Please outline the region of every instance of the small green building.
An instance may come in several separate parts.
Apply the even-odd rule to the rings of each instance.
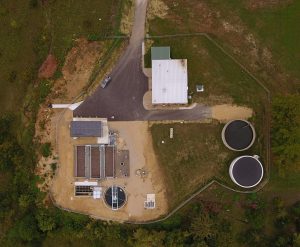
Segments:
[[[151,60],[166,60],[171,59],[170,54],[170,47],[151,47]]]

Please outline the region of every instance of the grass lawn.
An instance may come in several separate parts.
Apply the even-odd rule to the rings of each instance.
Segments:
[[[215,122],[206,124],[202,123],[176,124],[154,124],[151,128],[154,144],[154,148],[161,166],[163,168],[167,181],[171,207],[177,204],[204,184],[214,178],[220,179],[231,187],[235,186],[231,181],[228,174],[228,168],[232,159],[240,155],[247,154],[259,154],[262,158],[262,162],[265,163],[265,144],[264,131],[265,121],[263,112],[266,95],[253,79],[247,74],[242,69],[204,37],[193,37],[167,38],[150,40],[146,41],[155,46],[171,46],[171,58],[188,58],[188,64],[189,92],[193,97],[193,101],[211,104],[226,103],[234,102],[239,105],[245,105],[254,109],[255,115],[250,121],[254,124],[257,135],[256,145],[245,152],[235,153],[225,148],[221,140],[221,132],[223,124]],[[195,92],[195,88],[196,84],[204,84],[205,92],[200,94]],[[145,55],[146,65],[151,65],[150,50]],[[170,127],[174,128],[174,139],[169,138]],[[217,102],[211,98],[220,98],[222,102]],[[163,139],[165,143],[160,143]]]
[[[42,31],[44,24],[44,17],[41,9],[30,8],[28,1],[1,1],[0,6],[0,21],[1,25],[0,32],[0,84],[1,88],[0,93],[0,113],[11,110],[19,111],[24,93],[29,83],[30,84],[37,67],[37,58],[34,49],[34,44],[38,36]]]
[[[171,50],[171,57],[174,59],[186,58],[188,61],[188,72],[189,94],[193,96],[193,101],[197,102],[212,103],[218,103],[211,100],[216,98],[223,103],[226,102],[233,102],[237,104],[250,106],[255,109],[260,107],[260,97],[265,97],[264,93],[254,80],[246,73],[241,68],[219,49],[204,37],[198,36],[192,37],[185,37],[154,39],[148,40],[148,43],[154,46],[170,46]],[[145,63],[149,68],[151,65],[151,59],[150,48],[145,56]],[[205,89],[205,93],[196,93],[196,84],[203,84]]]
[[[212,1],[206,1],[213,6],[224,11],[227,13],[236,13],[242,20],[253,32],[257,34],[260,39],[273,49],[273,53],[278,61],[290,71],[292,71],[296,76],[300,77],[300,45],[299,47],[300,39],[299,27],[300,19],[300,1],[294,1],[290,4],[253,10],[250,9],[245,6],[244,1],[238,0],[223,1],[219,0],[214,0]]]
[[[67,51],[72,45],[74,39],[80,36],[88,37],[99,34],[103,36],[112,35],[118,32],[120,17],[119,11],[122,5],[121,0],[103,1],[88,0],[83,2],[77,1],[54,1],[46,10],[46,18],[49,23],[51,32],[48,34],[52,40],[51,50],[59,59],[62,63]]]
[[[209,181],[215,178],[219,179],[230,186],[235,187],[229,178],[228,169],[231,162],[235,157],[245,154],[255,154],[259,153],[257,144],[245,153],[238,153],[231,151],[224,146],[221,139],[221,132],[223,125],[216,122],[211,123],[192,123],[154,124],[150,127],[153,139],[154,150],[158,157],[159,163],[164,173],[168,190],[168,197],[171,207],[179,203],[185,198]],[[170,128],[174,128],[174,139],[169,138]]]
[[[155,18],[149,21],[149,31],[150,35],[157,35],[182,33],[205,32],[215,36],[222,45],[228,50],[236,55],[240,61],[255,72],[257,76],[263,79],[274,93],[283,92],[288,92],[292,93],[296,90],[299,90],[300,66],[300,34],[298,28],[300,21],[300,1],[292,1],[288,4],[281,4],[256,9],[252,9],[247,6],[247,1],[239,0],[231,0],[227,1],[219,0],[192,0],[188,1],[180,0],[175,2],[171,0],[163,0],[169,9],[163,18]],[[255,44],[249,41],[247,36],[251,32]],[[264,53],[266,48],[270,51],[271,55]],[[263,2],[271,2],[269,1],[260,1]]]
[[[87,36],[95,34],[110,35],[118,31],[118,25],[120,18],[121,0],[103,1],[88,0],[83,2],[79,1],[43,1],[43,7],[40,1],[32,1],[23,0],[19,1],[1,1],[0,6],[0,69],[0,114],[8,111],[12,111],[16,112],[20,111],[26,90],[36,77],[38,68],[50,51],[58,58],[60,67],[63,64],[66,53],[71,47],[75,38],[82,36]]]

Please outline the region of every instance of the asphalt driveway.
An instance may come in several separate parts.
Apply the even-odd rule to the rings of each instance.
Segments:
[[[144,37],[144,31],[147,1],[145,0],[137,0],[133,30],[129,44],[124,54],[118,62],[111,74],[112,80],[104,90],[100,85],[93,94],[89,97],[74,111],[73,115],[77,117],[100,117],[107,118],[111,121],[160,120],[200,120],[210,116],[210,108],[198,105],[194,109],[180,110],[156,110],[152,111],[146,110],[143,106],[143,97],[148,89],[148,79],[144,74],[141,67],[142,51],[142,44]]]

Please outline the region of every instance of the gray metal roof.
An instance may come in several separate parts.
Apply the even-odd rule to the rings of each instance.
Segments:
[[[170,47],[151,47],[151,59],[154,60],[165,60],[170,59]]]
[[[72,121],[71,124],[70,129],[71,133],[71,137],[101,137],[102,135],[101,121]]]

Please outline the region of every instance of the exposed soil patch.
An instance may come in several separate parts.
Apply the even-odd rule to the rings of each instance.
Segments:
[[[253,110],[250,108],[246,107],[224,104],[222,105],[217,105],[212,107],[212,118],[220,121],[221,122],[225,122],[236,119],[246,119],[250,118],[253,114]]]
[[[76,46],[71,49],[66,58],[65,64],[62,70],[63,76],[62,83],[66,85],[63,91],[63,97],[59,98],[61,100],[70,100],[77,96],[84,86],[86,86],[91,73],[94,67],[95,63],[100,57],[103,53],[103,43],[95,42],[89,42],[85,39],[80,39],[76,41]]]
[[[245,5],[248,9],[253,10],[268,8],[281,7],[291,4],[295,0],[245,0]]]
[[[51,78],[53,76],[57,69],[58,64],[56,59],[54,55],[50,54],[49,54],[46,59],[43,63],[39,69],[38,74],[38,78]]]
[[[150,0],[149,3],[147,11],[147,18],[150,20],[156,17],[162,18],[167,15],[167,12],[169,8],[164,2],[165,1],[159,0]]]
[[[132,30],[134,15],[135,5],[134,1],[129,1],[129,2],[124,8],[124,13],[123,11],[120,27],[120,29],[123,34],[130,35],[130,34]]]
[[[207,98],[199,96],[197,99],[197,102],[207,105],[212,106],[216,105],[231,104],[233,103],[233,99],[231,97],[227,96],[214,95],[210,94]]]

